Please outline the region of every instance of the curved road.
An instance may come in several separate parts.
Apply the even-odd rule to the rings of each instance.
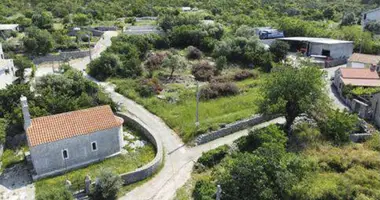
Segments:
[[[184,144],[174,131],[169,128],[161,119],[148,111],[140,105],[133,101],[121,95],[114,91],[114,86],[108,83],[102,82],[98,82],[90,77],[86,77],[96,82],[100,85],[104,87],[106,91],[114,101],[119,103],[124,111],[125,110],[135,116],[157,133],[160,138],[164,148],[164,162],[163,167],[159,173],[155,175],[152,179],[128,193],[120,199],[131,200],[169,200],[173,198],[177,189],[183,186],[190,177],[194,163],[197,159],[201,156],[202,152],[208,151],[224,144],[231,144],[233,141],[242,136],[248,134],[248,130],[244,130],[216,140],[209,143],[191,148],[184,145]],[[117,32],[106,32],[103,39],[99,40],[98,44],[92,54],[92,59],[99,57],[101,52],[111,45],[111,38],[117,35]],[[86,58],[70,61],[71,66],[82,71],[90,61],[89,57]],[[266,126],[273,123],[282,123],[286,120],[282,118],[278,118],[271,121],[256,126],[256,128]],[[36,76],[45,74],[50,72],[44,72],[43,68],[39,68],[37,71]]]

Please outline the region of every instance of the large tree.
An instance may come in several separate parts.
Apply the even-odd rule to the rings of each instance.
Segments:
[[[279,62],[285,59],[287,55],[290,48],[289,44],[283,41],[274,41],[270,46],[270,52],[272,53],[274,61],[277,62]]]
[[[44,55],[48,53],[53,49],[54,45],[54,41],[50,33],[46,30],[42,30],[35,27],[31,27],[27,29],[26,33],[26,37],[23,39],[23,43],[26,51],[31,54],[36,55]]]
[[[289,130],[294,121],[297,116],[310,110],[322,101],[326,101],[324,88],[325,84],[323,77],[324,72],[315,67],[305,66],[307,67],[277,66],[261,86],[263,97],[262,104],[260,108],[263,113],[280,113],[285,115],[286,121],[286,129]]]

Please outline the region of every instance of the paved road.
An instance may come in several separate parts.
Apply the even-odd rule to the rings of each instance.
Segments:
[[[100,57],[101,52],[105,51],[112,44],[111,39],[113,37],[118,35],[119,33],[115,31],[107,31],[107,33],[106,31],[101,39],[100,39],[92,50],[91,54],[93,59]],[[90,58],[88,55],[88,57],[72,60],[69,63],[72,67],[77,69],[81,71],[83,71],[90,62]],[[37,66],[37,70],[35,76],[39,77],[43,76],[47,74],[53,74],[53,68],[51,63],[47,63]],[[59,67],[58,66],[58,63],[53,63],[55,68]]]
[[[129,99],[119,94],[114,91],[114,86],[108,83],[97,83],[103,86],[113,100],[121,105],[121,109],[125,110],[140,119],[145,124],[155,131],[161,140],[165,151],[164,165],[162,169],[154,178],[143,185],[136,188],[121,198],[127,200],[131,199],[138,200],[146,200],[151,199],[164,200],[168,200],[173,198],[177,189],[183,186],[190,177],[194,163],[197,159],[201,156],[202,152],[208,151],[224,144],[230,144],[235,140],[240,137],[247,134],[249,130],[244,130],[211,142],[206,144],[190,148],[184,145],[181,140],[174,131],[169,128],[161,119],[148,111],[140,105]],[[283,123],[286,121],[282,118],[278,118],[266,123],[261,124],[255,127],[263,127],[273,123]]]
[[[160,200],[168,200],[173,198],[177,189],[184,185],[186,181],[190,178],[194,162],[201,156],[202,152],[208,151],[222,145],[231,143],[238,138],[248,133],[248,130],[241,131],[236,133],[219,139],[206,144],[190,148],[184,145],[181,140],[161,119],[149,112],[141,106],[119,94],[114,91],[113,87],[106,83],[99,83],[106,88],[106,90],[114,101],[119,103],[122,107],[124,109],[135,116],[157,133],[162,141],[165,151],[165,162],[162,169],[153,179],[141,186],[136,188],[120,199],[130,200],[128,199],[141,200],[155,199]],[[274,123],[282,123],[286,120],[282,118],[278,118],[269,122],[261,124],[255,127],[262,127]]]
[[[164,166],[156,176],[146,183],[136,188],[120,199],[146,200],[151,199],[164,200],[168,200],[173,198],[177,189],[183,186],[190,177],[194,163],[203,152],[208,151],[222,145],[231,143],[238,138],[248,133],[248,130],[241,131],[236,133],[219,139],[206,144],[191,148],[185,146],[176,133],[172,130],[158,117],[154,115],[133,101],[115,92],[114,88],[111,84],[107,83],[98,82],[87,76],[87,78],[91,79],[104,87],[106,91],[114,101],[119,103],[123,109],[135,116],[157,133],[163,145],[165,152]],[[107,32],[104,38],[99,43],[97,51],[92,54],[93,59],[99,56],[101,52],[111,45],[111,37],[118,34],[115,32]],[[70,61],[70,65],[76,69],[83,70],[90,61],[89,57],[74,61]],[[266,123],[261,124],[255,127],[261,127],[266,126],[272,123],[284,123],[284,118],[278,118]],[[41,73],[36,74],[44,74],[42,70],[39,69]]]
[[[345,109],[350,110],[348,106],[341,100],[334,86],[332,86],[332,82],[330,79],[335,76],[335,71],[341,67],[346,67],[346,65],[340,65],[342,66],[338,66],[330,68],[324,68],[323,70],[327,72],[326,82],[327,82],[326,88],[329,96],[332,101],[333,105],[334,106],[339,109],[343,110]]]

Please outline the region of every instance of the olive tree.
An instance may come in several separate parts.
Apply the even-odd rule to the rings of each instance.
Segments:
[[[325,83],[323,77],[324,72],[314,67],[307,66],[298,68],[290,66],[278,66],[272,70],[272,72],[264,82],[261,88],[263,99],[260,108],[263,113],[276,113],[285,114],[286,122],[285,129],[289,130],[296,117],[312,108],[321,101],[326,101],[324,87],[325,89]]]

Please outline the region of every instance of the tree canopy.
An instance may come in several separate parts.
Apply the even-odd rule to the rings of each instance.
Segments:
[[[285,114],[286,122],[286,128],[289,129],[296,117],[305,112],[313,108],[319,100],[325,100],[325,83],[323,77],[324,72],[315,67],[309,66],[302,67],[284,66],[279,66],[274,68],[262,86],[263,101],[260,107],[263,113],[280,113]]]

